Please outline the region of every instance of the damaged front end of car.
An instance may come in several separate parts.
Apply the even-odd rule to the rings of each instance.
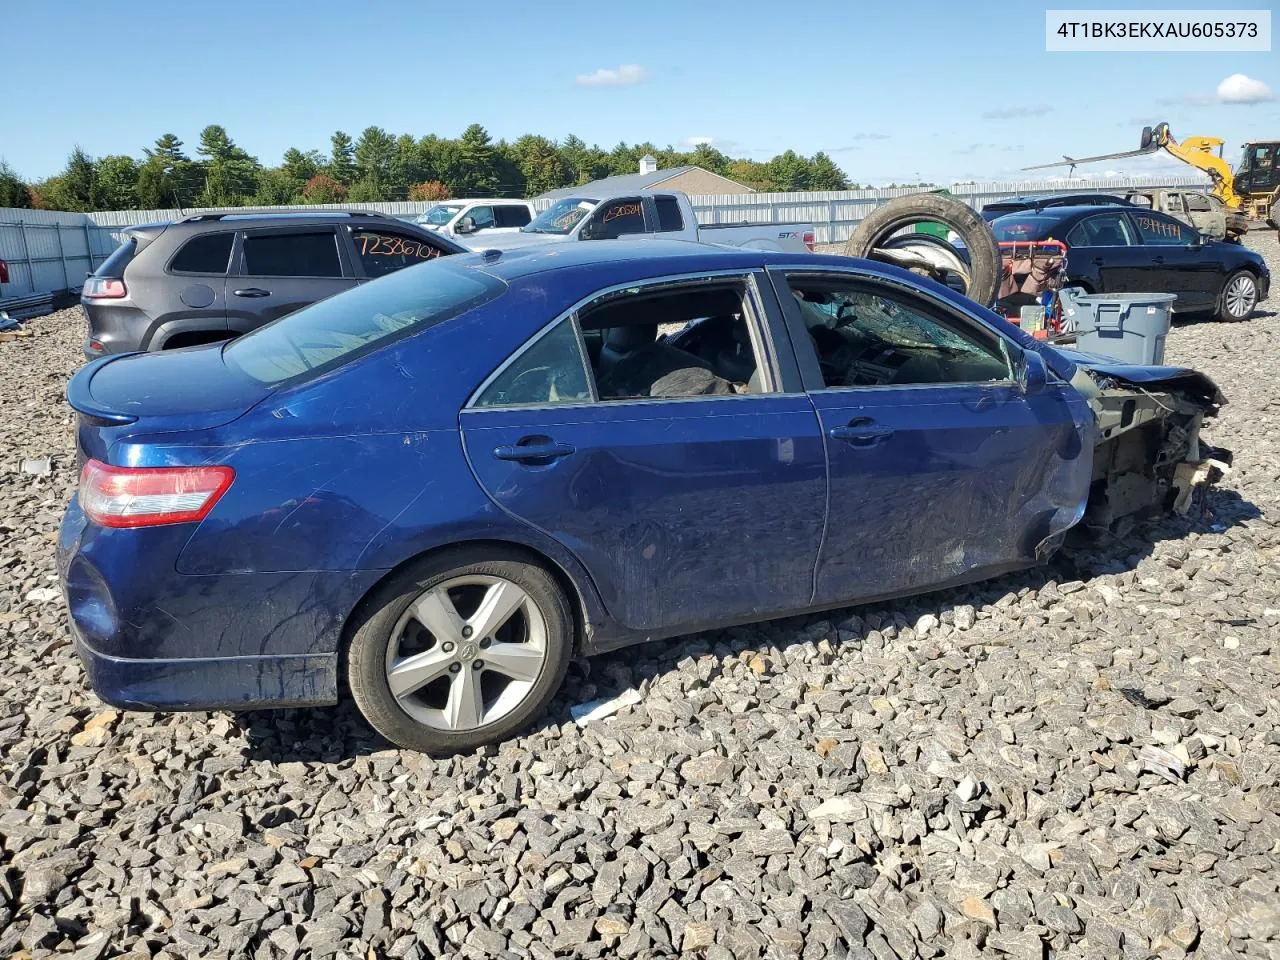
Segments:
[[[1230,471],[1231,451],[1203,444],[1200,433],[1204,419],[1214,417],[1227,401],[1210,377],[1186,368],[1131,366],[1064,350],[1077,369],[1071,383],[1086,397],[1096,416],[1098,440],[1094,451],[1093,476],[1083,525],[1092,530],[1112,529],[1118,520],[1169,513],[1185,514],[1197,504],[1201,492]]]

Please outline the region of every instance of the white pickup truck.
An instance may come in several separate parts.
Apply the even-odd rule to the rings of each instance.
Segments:
[[[644,191],[623,195],[602,196],[585,188],[583,193],[558,200],[518,231],[459,238],[463,243],[476,249],[509,249],[539,243],[622,238],[650,238],[683,239],[737,247],[798,252],[813,251],[814,227],[809,223],[755,223],[699,225],[687,195],[679,191],[659,192]]]
[[[531,203],[519,200],[478,198],[443,201],[416,218],[414,222],[429,229],[458,239],[475,234],[509,233],[518,231],[532,220],[534,214]]]

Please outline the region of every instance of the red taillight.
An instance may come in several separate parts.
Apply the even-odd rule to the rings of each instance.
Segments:
[[[0,283],[6,283],[10,282],[10,276],[9,267],[6,261],[0,258]]]
[[[115,299],[127,297],[127,289],[123,280],[114,278],[88,277],[82,289],[82,296],[93,299]]]
[[[195,522],[203,519],[230,486],[235,476],[234,470],[227,466],[140,468],[117,467],[90,459],[82,471],[79,489],[80,506],[90,520],[103,527],[124,528]]]
[[[804,232],[802,237],[804,245],[810,252],[814,252],[815,240],[815,234],[811,231]]]

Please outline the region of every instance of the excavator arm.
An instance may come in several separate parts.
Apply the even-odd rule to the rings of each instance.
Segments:
[[[1207,173],[1213,182],[1211,193],[1219,199],[1233,212],[1240,212],[1244,206],[1243,199],[1234,189],[1233,172],[1230,166],[1218,153],[1225,141],[1212,137],[1191,137],[1179,142],[1171,136],[1168,123],[1162,122],[1153,127],[1144,128],[1139,149],[1135,150],[1083,158],[1064,157],[1062,162],[1022,168],[1028,170],[1065,166],[1072,168],[1082,163],[1147,155],[1163,150],[1178,159]]]
[[[1212,194],[1218,197],[1231,211],[1238,212],[1244,207],[1243,200],[1235,190],[1233,172],[1230,166],[1220,155],[1224,141],[1220,138],[1199,136],[1189,137],[1180,142],[1172,137],[1167,123],[1162,122],[1150,131],[1150,136],[1155,149],[1163,149],[1172,156],[1207,173],[1213,182]],[[1144,144],[1148,137],[1148,131],[1144,129],[1143,136]]]

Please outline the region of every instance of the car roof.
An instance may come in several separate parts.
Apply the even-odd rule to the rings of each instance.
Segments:
[[[1046,205],[1062,206],[1069,205],[1070,200],[1099,199],[1104,199],[1109,203],[1122,206],[1129,205],[1125,198],[1104,192],[1085,191],[1078,192],[1025,195],[991,202],[984,206],[995,207],[1011,204]],[[1081,204],[1093,206],[1098,204]]]
[[[632,240],[615,239],[584,242],[553,242],[522,247],[504,251],[489,251],[458,259],[472,261],[494,276],[509,281],[552,270],[616,267],[623,281],[633,274],[637,277],[677,273],[697,273],[705,271],[742,270],[779,264],[830,265],[848,265],[849,258],[835,256],[738,248],[685,240],[655,239]]]
[[[369,220],[385,222],[404,222],[393,216],[375,211],[355,210],[283,210],[239,208],[219,211],[195,212],[168,223],[173,226],[184,226],[215,225],[224,221],[239,223],[247,221],[261,221],[285,223],[304,223]]]
[[[1120,211],[1109,209],[1104,205],[1066,205],[1041,208],[1031,208],[1014,211],[996,219],[1031,216],[1054,219],[1059,222],[1075,219],[1088,214],[1102,214],[1122,212],[1133,205],[1116,205],[1123,207]]]

